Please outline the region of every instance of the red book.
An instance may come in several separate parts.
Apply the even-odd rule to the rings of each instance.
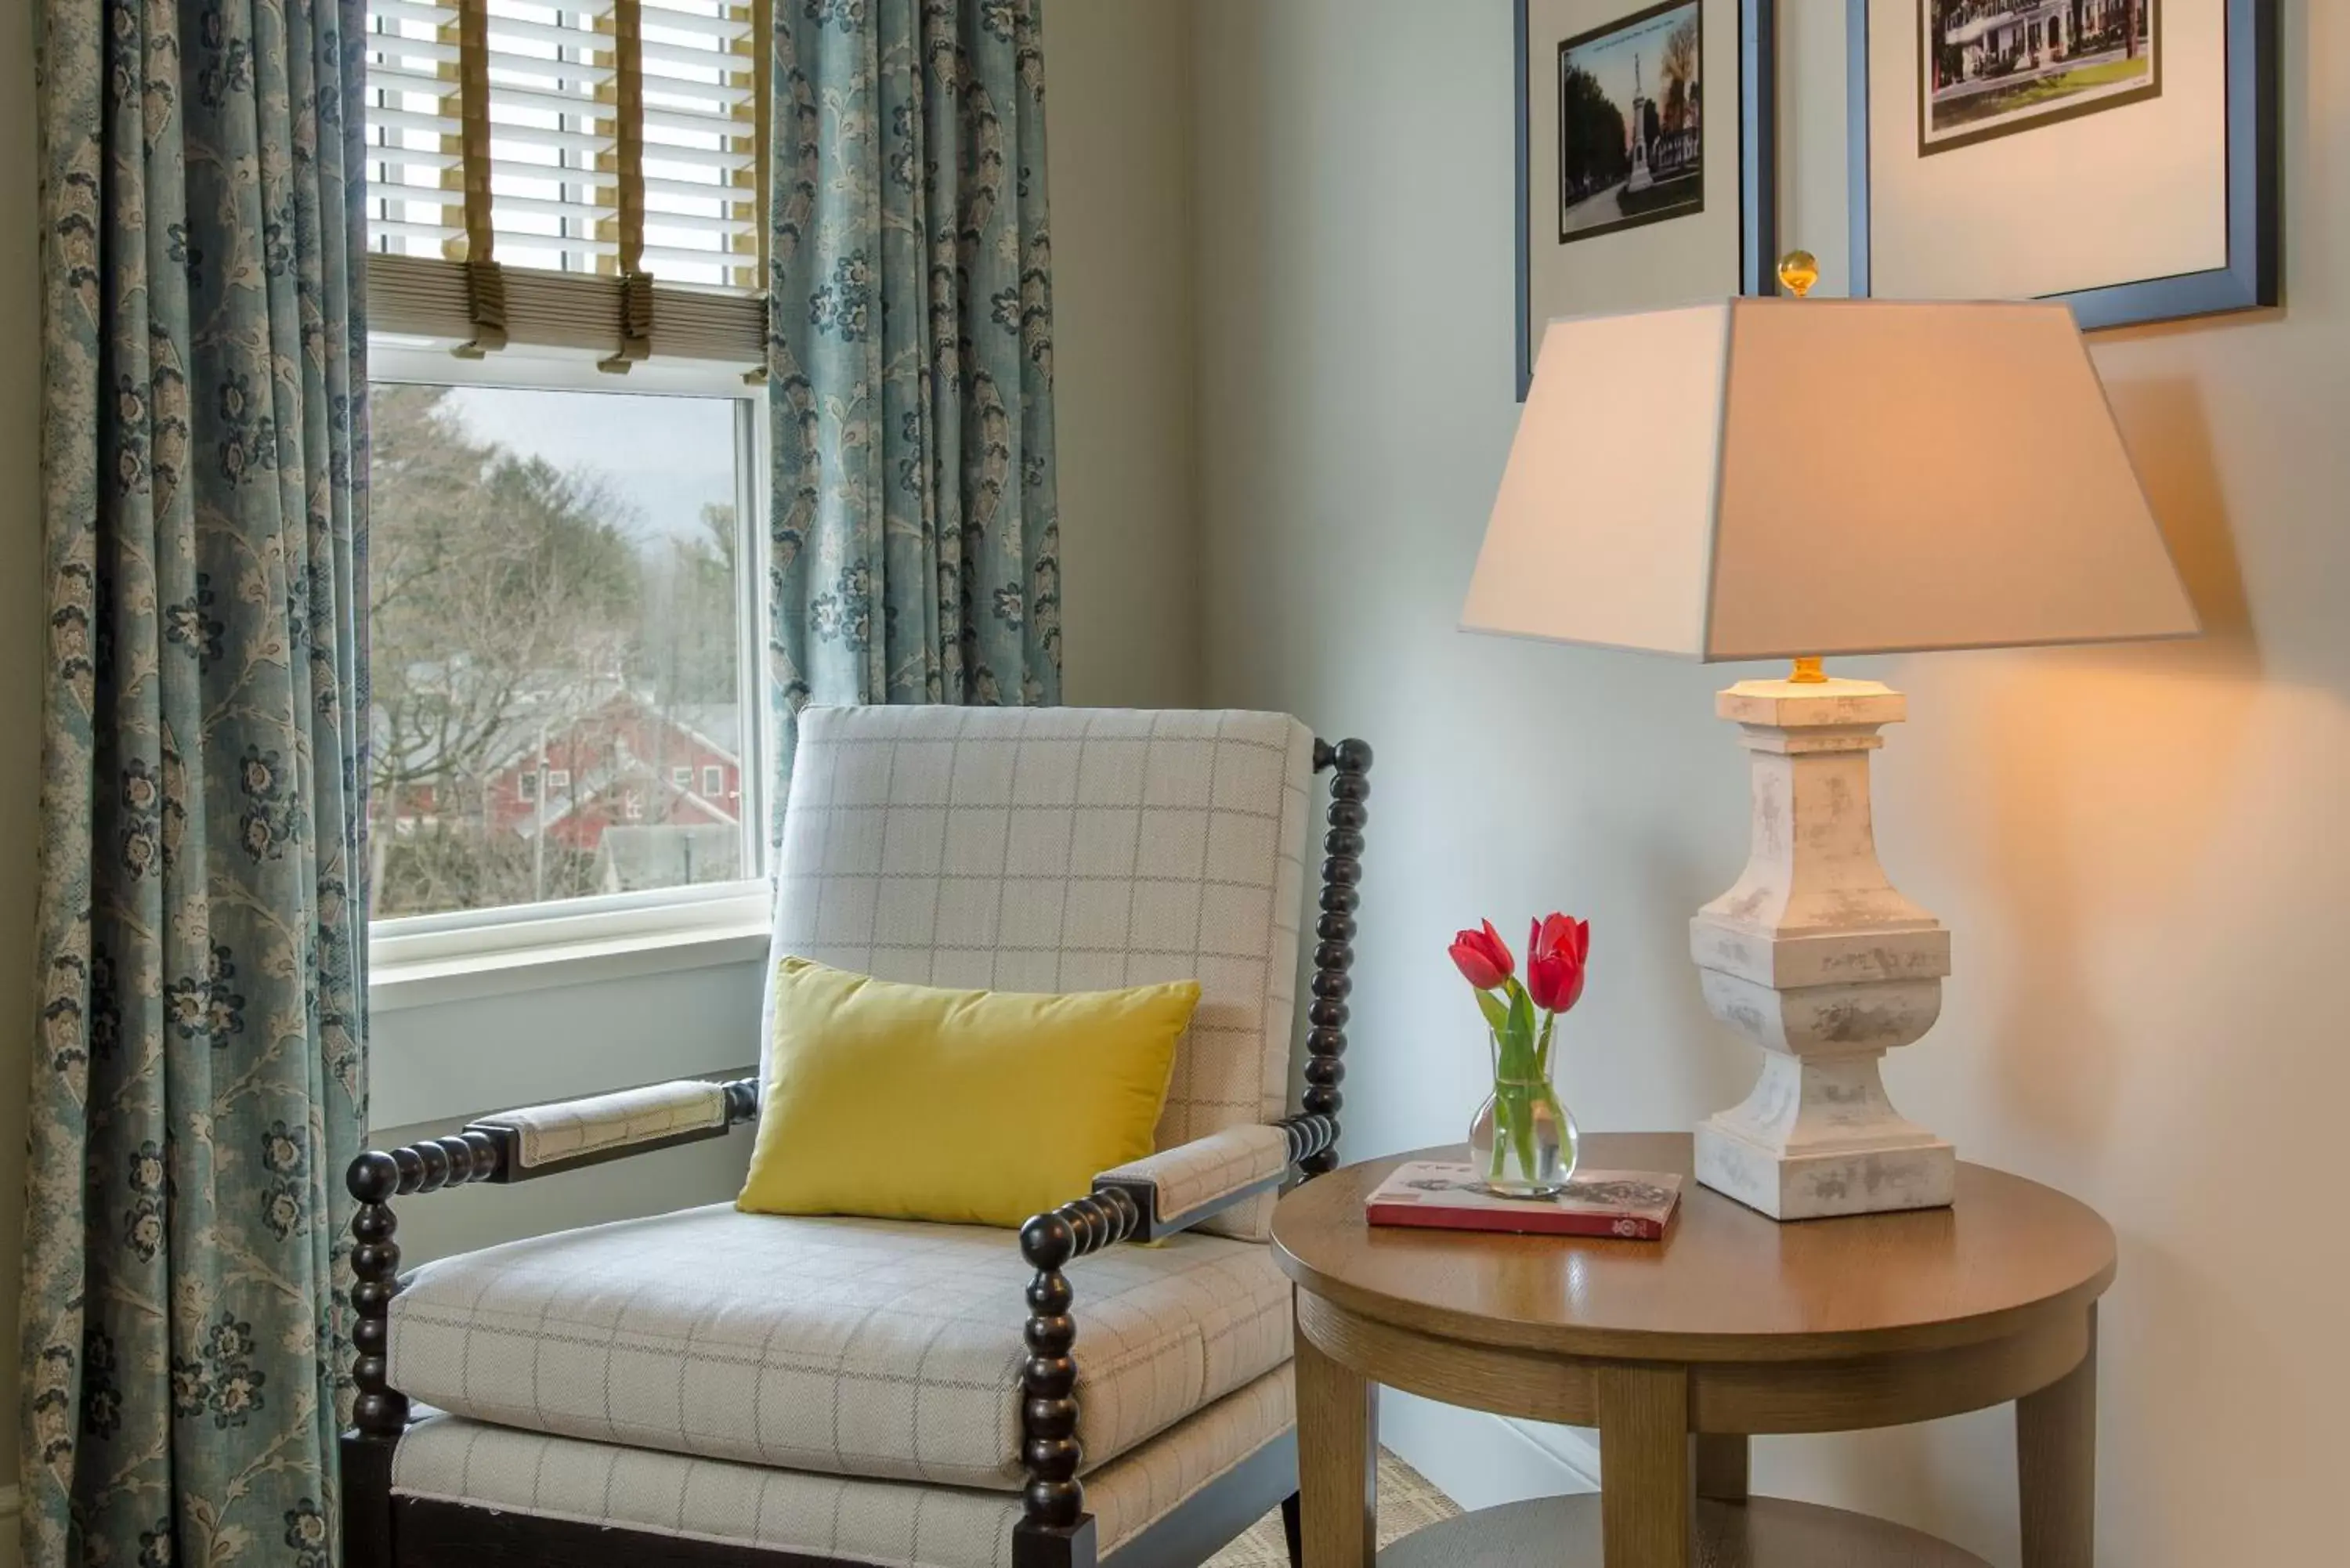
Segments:
[[[1528,1233],[1660,1240],[1678,1205],[1681,1179],[1679,1174],[1630,1171],[1578,1170],[1560,1195],[1543,1199],[1509,1198],[1489,1191],[1469,1163],[1408,1162],[1392,1172],[1366,1200],[1368,1224]]]

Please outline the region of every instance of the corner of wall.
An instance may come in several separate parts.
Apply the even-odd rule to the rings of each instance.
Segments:
[[[1128,4],[1055,6],[1046,23],[1048,173],[1053,215],[1055,408],[1064,599],[1064,698],[1074,705],[1191,706],[1202,700],[1202,616],[1196,472],[1196,318],[1191,239],[1191,0],[1128,0]]]
[[[1455,1407],[1385,1388],[1379,1392],[1380,1440],[1465,1510],[1476,1510],[1534,1498],[1598,1490],[1599,1458],[1592,1437],[1576,1429],[1544,1425]]]

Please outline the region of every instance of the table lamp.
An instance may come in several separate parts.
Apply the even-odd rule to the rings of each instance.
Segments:
[[[1463,609],[1464,629],[1728,661],[1793,658],[1784,679],[1742,680],[1718,694],[1716,713],[1738,724],[1752,763],[1752,856],[1737,883],[1692,919],[1691,946],[1709,1010],[1765,1047],[1762,1075],[1746,1102],[1705,1120],[1695,1136],[1698,1180],[1779,1220],[1936,1207],[1951,1201],[1956,1160],[1951,1144],[1895,1111],[1879,1076],[1884,1052],[1918,1040],[1935,1022],[1950,959],[1948,930],[1891,885],[1874,849],[1868,763],[1882,726],[1906,719],[1906,698],[1882,683],[1825,676],[1821,656],[2188,637],[2199,628],[2068,307],[2054,304],[1804,300],[1796,298],[1755,297],[1631,315],[1555,320],[1549,326]],[[1807,287],[1807,257],[1782,265],[1783,280]]]

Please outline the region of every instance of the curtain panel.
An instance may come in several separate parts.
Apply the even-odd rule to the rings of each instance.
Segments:
[[[1051,298],[1040,6],[1035,0],[775,0],[771,127],[771,409],[774,434],[770,674],[783,771],[788,776],[793,716],[806,703],[1052,704],[1060,698],[1060,591],[1053,429]]]
[[[340,1179],[364,1127],[360,812],[365,437],[356,0],[42,0],[44,522],[47,594],[37,989],[23,1307],[22,1541],[27,1568],[244,1563],[323,1568],[331,1559],[339,1351],[333,1270],[346,1216]]]

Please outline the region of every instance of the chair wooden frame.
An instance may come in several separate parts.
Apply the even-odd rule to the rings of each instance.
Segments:
[[[1021,1376],[1022,1520],[1014,1527],[1013,1568],[1193,1568],[1277,1505],[1284,1510],[1293,1566],[1298,1558],[1297,1469],[1294,1431],[1264,1447],[1106,1555],[1097,1550],[1094,1517],[1086,1511],[1077,1428],[1077,1325],[1066,1263],[1119,1242],[1169,1236],[1274,1188],[1336,1168],[1353,949],[1372,753],[1362,741],[1315,742],[1314,769],[1331,774],[1300,1113],[1282,1119],[1290,1165],[1283,1172],[1177,1215],[1158,1213],[1154,1186],[1110,1181],[1025,1223],[1016,1242],[1034,1276],[1025,1291],[1027,1357]],[[393,1457],[411,1419],[409,1400],[389,1383],[389,1309],[401,1285],[393,1199],[484,1182],[516,1182],[725,1134],[759,1113],[756,1078],[724,1085],[724,1123],[562,1160],[525,1165],[514,1127],[475,1121],[451,1136],[358,1156],[347,1175],[351,1196],[354,1425],[340,1439],[345,1568],[861,1568],[842,1560],[589,1524],[392,1494]]]

